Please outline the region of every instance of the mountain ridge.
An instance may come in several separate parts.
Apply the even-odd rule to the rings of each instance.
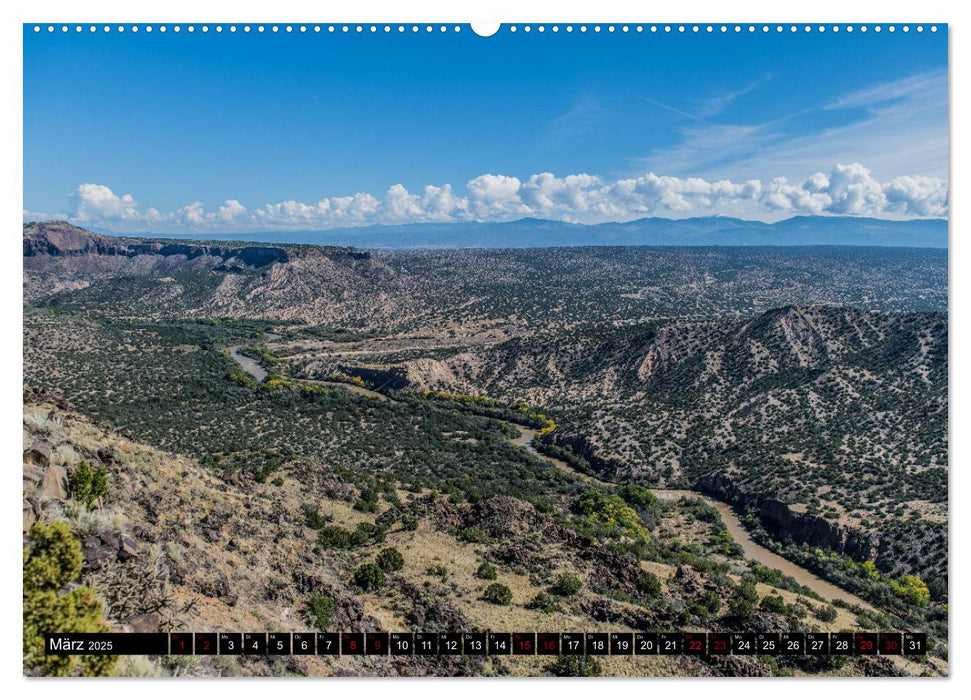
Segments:
[[[625,245],[644,246],[854,246],[948,248],[948,219],[879,219],[871,217],[800,215],[770,223],[725,216],[692,217],[681,219],[646,217],[626,222],[584,224],[532,218],[501,222],[482,222],[386,224],[318,230],[268,231],[252,233],[210,233],[206,234],[146,233],[151,238],[205,238],[218,241],[245,240],[273,243],[350,246],[361,248],[511,248]],[[128,233],[123,236],[138,236],[142,234]],[[105,231],[112,236],[123,235]]]

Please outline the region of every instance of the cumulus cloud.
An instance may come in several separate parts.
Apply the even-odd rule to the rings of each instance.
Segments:
[[[764,182],[755,178],[739,182],[665,176],[651,172],[641,176],[611,181],[584,172],[560,177],[546,171],[524,179],[500,174],[482,174],[466,183],[465,194],[457,194],[450,185],[429,185],[414,194],[400,184],[392,185],[380,199],[368,193],[323,198],[313,204],[290,200],[251,208],[232,198],[210,211],[198,200],[169,213],[142,206],[130,194],[117,194],[105,185],[81,183],[70,197],[66,218],[79,224],[124,231],[252,231],[312,229],[381,224],[511,220],[528,216],[589,223],[629,220],[645,216],[689,216],[726,214],[756,218],[776,218],[798,214],[891,217],[946,217],[948,209],[946,181],[928,176],[902,176],[880,183],[863,164],[838,164],[828,173],[816,172],[800,183],[779,177]],[[25,219],[37,217],[25,210]]]
[[[946,216],[948,207],[946,185],[940,180],[936,178],[917,176],[902,176],[894,179],[884,187],[884,193],[890,210],[925,217],[941,217]]]
[[[483,174],[471,180],[466,184],[473,213],[477,218],[486,219],[498,216],[503,217],[512,214],[529,215],[530,211],[529,207],[522,201],[520,194],[522,183],[518,178],[503,175]]]
[[[137,203],[130,194],[119,196],[114,194],[111,189],[103,185],[85,183],[78,186],[71,197],[72,217],[76,222],[87,223],[109,220],[117,220],[121,221],[134,219],[140,216]]]

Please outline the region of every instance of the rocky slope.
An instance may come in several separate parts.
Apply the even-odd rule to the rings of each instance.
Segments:
[[[840,541],[836,550],[861,559],[878,559],[884,568],[945,575],[944,540],[947,492],[947,324],[940,314],[882,314],[847,308],[790,306],[768,311],[748,320],[662,323],[631,329],[524,338],[443,359],[420,359],[404,363],[403,370],[414,388],[476,393],[548,407],[560,425],[555,437],[611,478],[636,478],[652,484],[698,484],[744,507],[759,497],[795,507],[790,517],[766,517],[778,535],[816,544]],[[838,533],[816,540],[811,527],[797,528],[788,525],[813,522],[836,525]],[[881,529],[895,533],[878,538],[872,532]],[[732,487],[710,485],[715,476]]]
[[[402,493],[402,504],[369,514],[350,508],[356,489],[323,465],[301,462],[290,464],[275,483],[260,483],[247,476],[222,476],[186,458],[149,448],[74,414],[58,398],[35,392],[26,399],[24,418],[24,531],[35,521],[66,520],[83,543],[84,582],[94,587],[104,606],[105,617],[112,629],[138,631],[313,630],[306,608],[310,595],[326,595],[334,605],[326,630],[386,630],[561,629],[603,631],[680,627],[686,604],[709,590],[726,595],[729,581],[658,563],[645,565],[663,581],[663,599],[647,607],[623,601],[637,594],[642,569],[623,556],[555,522],[528,503],[501,495],[473,505],[455,505],[440,497]],[[269,657],[262,659],[248,657],[124,658],[115,671],[124,675],[533,675],[546,673],[550,659],[510,657],[481,660],[453,657]],[[779,669],[757,658],[698,660],[686,657],[602,658],[605,675],[771,675]],[[323,550],[307,520],[307,503],[315,505],[332,526],[387,525],[385,539],[349,552]],[[365,593],[348,582],[353,567],[390,545],[402,552],[405,565],[377,592]],[[64,486],[82,460],[108,469],[109,492],[90,510],[70,499]],[[586,584],[582,591],[544,612],[529,604],[551,582],[554,572],[575,572]],[[497,606],[481,599],[485,583],[475,575],[483,560],[496,563],[499,581],[512,588],[512,606]],[[876,664],[861,659],[836,672],[843,674],[913,674],[923,669],[912,662]],[[789,622],[763,611],[744,623],[752,629],[784,629]],[[790,604],[815,609],[818,605],[800,596],[760,585],[760,593],[780,595]],[[840,629],[856,623],[845,611],[829,624],[815,622],[816,629]],[[478,540],[457,539],[453,533],[471,527],[481,534]],[[680,520],[682,536],[706,530]],[[402,514],[414,518],[418,526],[401,527]]]

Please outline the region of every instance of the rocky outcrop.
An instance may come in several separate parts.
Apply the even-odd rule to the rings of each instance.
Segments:
[[[480,502],[474,506],[471,520],[471,524],[481,528],[489,537],[508,537],[514,535],[518,535],[534,530],[539,522],[535,508],[532,504],[509,496],[498,495]]]
[[[108,532],[91,534],[82,541],[82,554],[84,558],[84,566],[86,571],[95,570],[114,560],[124,562],[138,557],[138,547],[136,542],[129,536],[122,534],[115,534]]]
[[[694,488],[728,503],[741,510],[754,510],[766,531],[781,540],[790,538],[797,543],[823,547],[860,561],[874,560],[878,557],[880,542],[876,534],[840,525],[822,517],[813,514],[796,512],[786,504],[776,499],[745,492],[729,477],[721,472],[712,475],[698,478],[693,483]]]
[[[46,459],[43,466],[28,459],[28,455],[36,454],[35,449],[31,448],[25,452],[22,481],[24,498],[23,503],[23,532],[27,532],[34,523],[38,520],[44,504],[53,500],[61,501],[67,498],[67,471],[63,466],[51,464]]]
[[[165,257],[180,256],[187,260],[206,258],[213,260],[212,270],[224,272],[252,268],[261,268],[299,258],[322,256],[343,264],[370,259],[369,253],[346,247],[325,248],[313,246],[280,246],[252,244],[223,244],[112,237],[95,234],[65,222],[54,221],[24,225],[23,246],[23,258],[35,258],[39,256],[61,257],[96,256],[116,257],[155,256]]]

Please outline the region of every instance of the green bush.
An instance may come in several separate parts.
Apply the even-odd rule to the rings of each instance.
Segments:
[[[761,602],[759,606],[762,610],[783,615],[787,615],[787,607],[784,599],[780,596],[766,596]]]
[[[475,574],[476,577],[484,580],[496,580],[498,576],[498,570],[496,566],[488,562],[482,562],[478,568]]]
[[[117,656],[57,656],[44,654],[44,633],[55,630],[61,632],[109,632],[110,628],[102,621],[102,606],[93,589],[88,586],[80,586],[64,593],[59,592],[80,575],[83,564],[80,545],[65,523],[58,522],[49,524],[37,523],[32,526],[29,533],[31,544],[23,550],[23,666],[46,676],[100,676],[109,675],[117,660]]]
[[[639,591],[643,596],[650,600],[658,599],[662,592],[662,586],[657,576],[650,572],[643,571],[638,574],[636,585]]]
[[[366,592],[375,591],[381,588],[385,583],[385,575],[381,568],[375,563],[367,563],[360,566],[355,572],[353,578],[353,583]]]
[[[325,525],[320,530],[320,534],[318,540],[322,548],[329,549],[346,549],[350,547],[351,543],[351,533],[345,529],[335,525]]]
[[[733,596],[729,603],[729,611],[732,616],[742,618],[750,618],[754,613],[759,599],[754,582],[749,581],[745,581],[737,587]]]
[[[412,515],[402,515],[401,521],[402,529],[408,531],[413,531],[417,529],[419,523],[418,518]]]
[[[443,583],[447,580],[448,576],[448,572],[445,566],[439,564],[431,566],[426,569],[426,574],[430,576],[434,576],[439,578]]]
[[[647,488],[637,484],[626,484],[617,488],[617,494],[623,498],[628,504],[636,509],[643,510],[648,510],[657,505],[658,501],[657,497]]]
[[[68,482],[68,492],[71,498],[83,504],[88,508],[92,507],[97,499],[107,494],[107,472],[104,466],[99,466],[95,471],[85,460],[81,460],[70,476]]]
[[[527,608],[541,611],[548,614],[558,611],[559,607],[554,597],[547,593],[541,592],[535,596],[527,605]]]
[[[320,530],[318,541],[321,547],[328,550],[352,549],[365,545],[373,538],[377,541],[383,540],[383,531],[378,530],[372,523],[360,523],[353,532],[336,525],[324,525]]]
[[[715,591],[709,590],[705,590],[698,598],[692,608],[692,612],[702,618],[706,619],[718,613],[721,608],[722,602],[720,597]]]
[[[473,543],[483,543],[489,539],[484,532],[479,528],[475,526],[470,526],[460,530],[457,534],[458,539],[464,542]]]
[[[324,632],[328,628],[334,611],[334,604],[332,599],[325,595],[315,594],[310,597],[307,608],[311,623]]]
[[[918,577],[913,575],[906,575],[897,581],[891,581],[891,588],[896,595],[912,605],[922,607],[927,605],[930,600],[930,592],[927,584]]]
[[[568,573],[564,573],[559,575],[549,589],[550,593],[560,596],[568,596],[573,595],[580,591],[583,586],[583,582],[578,576]]]
[[[360,492],[360,496],[352,508],[361,512],[367,512],[372,513],[378,511],[378,499],[379,495],[377,491],[373,489],[365,489]]]
[[[592,490],[582,494],[575,504],[575,510],[590,521],[620,530],[624,534],[635,539],[643,539],[647,537],[648,532],[641,522],[637,512],[619,496]]]
[[[587,656],[563,656],[558,658],[555,662],[547,666],[547,670],[553,675],[559,677],[597,677],[602,675],[602,669],[601,665],[597,659]]]
[[[814,611],[814,615],[820,620],[824,622],[834,622],[837,618],[838,612],[834,606],[821,606]]]
[[[304,510],[306,521],[306,525],[312,529],[321,530],[326,527],[329,520],[327,516],[321,514],[317,508],[308,504],[304,506]]]
[[[498,605],[506,606],[510,604],[512,599],[512,592],[506,585],[498,583],[492,583],[485,589],[483,597],[488,602]]]
[[[373,537],[378,541],[383,540],[383,535],[372,523],[362,522],[356,528],[350,535],[350,547],[354,548],[364,546]]]
[[[404,567],[404,560],[402,554],[395,548],[389,547],[382,550],[378,555],[376,559],[377,564],[383,571],[388,572],[398,571]]]

